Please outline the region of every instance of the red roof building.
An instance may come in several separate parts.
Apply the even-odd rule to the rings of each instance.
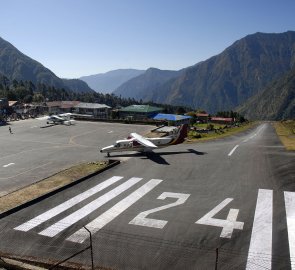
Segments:
[[[235,121],[234,120],[233,118],[214,117],[211,117],[211,122],[215,123],[226,124],[231,124]]]
[[[197,113],[196,115],[197,121],[201,121],[202,122],[207,123],[208,121],[209,114],[205,113]]]

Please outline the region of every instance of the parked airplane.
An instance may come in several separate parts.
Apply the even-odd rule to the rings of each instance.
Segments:
[[[47,124],[60,124],[71,125],[75,124],[75,120],[71,119],[71,113],[63,113],[65,114],[60,114],[47,116],[41,117],[36,119],[41,120],[47,120]]]
[[[100,150],[101,153],[107,153],[107,156],[110,156],[109,153],[114,152],[130,151],[147,152],[151,152],[153,149],[167,147],[167,146],[182,143],[187,136],[187,124],[186,124],[174,129],[171,133],[164,137],[152,138],[147,138],[140,135],[136,133],[131,133],[129,137],[123,140],[119,140],[113,145],[105,147]]]

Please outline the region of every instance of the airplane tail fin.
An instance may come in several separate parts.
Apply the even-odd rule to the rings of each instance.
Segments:
[[[186,137],[187,137],[188,131],[188,124],[184,124],[180,126],[177,137],[176,138],[171,144],[175,145],[178,144],[183,143]]]

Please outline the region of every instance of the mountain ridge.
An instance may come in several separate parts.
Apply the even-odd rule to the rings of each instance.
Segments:
[[[37,61],[29,57],[17,49],[17,48],[7,41],[0,37],[0,72],[4,75],[11,80],[24,81],[31,81],[35,84],[44,84],[49,86],[53,86],[57,88],[63,88],[68,89],[73,91],[84,92],[91,92],[93,91],[85,82],[73,80],[68,80],[62,79],[58,77],[50,70]],[[82,89],[78,89],[79,84]]]
[[[145,101],[152,101],[151,91],[153,91],[161,86],[162,84],[179,75],[182,71],[165,70],[161,70],[156,68],[149,68],[142,74],[126,82],[117,88],[113,93],[113,94],[121,96],[125,98],[130,98],[141,99]]]
[[[235,42],[220,53],[191,67],[186,68],[177,77],[159,84],[155,89],[146,89],[149,93],[149,99],[155,102],[187,106],[195,108],[201,108],[211,113],[233,109],[243,103],[249,98],[265,88],[272,80],[277,79],[294,66],[295,62],[295,31],[289,31],[284,33],[272,34],[258,32],[247,36]],[[138,89],[139,82],[134,86],[129,83],[129,91],[133,88],[138,91],[130,97],[145,100],[144,88]],[[121,93],[123,97],[125,93]]]
[[[117,70],[112,70],[105,73],[103,73],[80,77],[80,79],[84,81],[93,89],[98,92],[105,93],[110,93],[112,92],[121,85],[127,81],[131,79],[140,75],[145,72],[145,70],[131,69],[115,69]]]

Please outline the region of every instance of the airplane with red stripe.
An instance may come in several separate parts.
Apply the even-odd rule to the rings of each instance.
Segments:
[[[101,153],[106,153],[109,157],[111,152],[135,151],[142,152],[150,152],[154,149],[161,148],[182,143],[187,136],[187,131],[188,125],[184,124],[172,130],[167,136],[155,138],[150,138],[144,137],[136,133],[131,133],[127,139],[121,140],[117,140],[115,144],[105,147],[100,150]]]

